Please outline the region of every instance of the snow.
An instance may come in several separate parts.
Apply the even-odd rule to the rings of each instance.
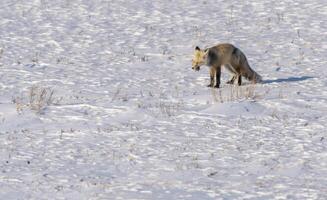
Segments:
[[[55,0],[38,0],[22,1],[1,0],[0,12],[0,199],[191,199],[327,199],[327,137],[326,132],[327,114],[326,67],[327,44],[324,40],[327,36],[327,3],[321,0],[247,1],[215,1],[211,0],[167,1]],[[209,81],[209,69],[203,66],[199,72],[192,71],[191,66],[192,53],[195,46],[208,47],[222,42],[229,42],[240,48],[247,55],[250,65],[265,79],[262,84],[253,85],[245,81],[241,87],[223,84],[221,89],[206,88]],[[54,92],[52,101],[37,110],[31,99],[31,88],[35,87]],[[228,71],[222,70],[222,84],[229,79]]]

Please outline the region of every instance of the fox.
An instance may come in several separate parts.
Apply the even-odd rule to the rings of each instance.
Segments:
[[[197,45],[195,48],[194,55],[192,61],[192,70],[199,71],[201,66],[206,65],[210,67],[210,82],[207,86],[209,87],[220,88],[221,69],[223,65],[232,75],[232,78],[225,83],[230,84],[235,84],[236,80],[239,86],[242,84],[242,76],[253,83],[258,83],[262,82],[262,77],[251,68],[244,53],[238,48],[231,44],[227,43],[223,43],[212,47],[201,50]]]

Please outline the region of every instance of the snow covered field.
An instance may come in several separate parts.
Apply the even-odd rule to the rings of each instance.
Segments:
[[[1,0],[0,13],[0,199],[181,199],[194,200],[229,199],[327,199],[327,135],[326,131],[327,115],[327,2],[323,0],[285,0],[281,1],[259,0],[236,1],[232,0],[159,0],[149,1],[129,0]],[[205,87],[209,82],[208,68],[203,67],[199,73],[191,70],[192,53],[195,46],[208,47],[223,42],[231,42],[246,54],[251,65],[265,80],[263,84],[252,85],[248,83],[240,87],[223,84],[221,89],[212,89]],[[228,72],[223,70],[222,83],[229,79]]]

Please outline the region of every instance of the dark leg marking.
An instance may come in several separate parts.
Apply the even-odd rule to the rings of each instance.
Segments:
[[[236,75],[234,75],[230,80],[225,83],[229,84],[233,84],[236,78]]]
[[[238,75],[238,85],[240,86],[242,83],[242,76],[240,75]]]
[[[216,71],[212,66],[210,69],[210,84],[206,86],[210,87],[213,87],[214,85],[215,71]]]
[[[213,87],[218,88],[220,87],[221,70],[221,66],[219,66],[216,70],[216,74],[215,72],[216,78],[216,85]]]

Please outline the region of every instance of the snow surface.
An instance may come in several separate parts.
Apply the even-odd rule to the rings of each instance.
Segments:
[[[191,0],[185,1],[157,0],[151,1],[125,0],[1,0],[0,15],[0,199],[186,199],[190,200],[223,199],[327,199],[327,136],[326,131],[327,115],[327,42],[327,2],[323,0],[285,0],[281,1],[259,0],[238,1],[230,0]],[[222,89],[212,89],[205,87],[209,81],[207,68],[203,67],[199,73],[191,70],[192,51],[195,46],[206,47],[222,42],[233,43],[245,52],[251,65],[265,80],[263,84],[253,85],[247,83],[241,87],[222,84]],[[33,85],[54,90],[54,102],[37,112],[29,107],[29,93]],[[223,83],[229,79],[228,72],[223,71]]]

